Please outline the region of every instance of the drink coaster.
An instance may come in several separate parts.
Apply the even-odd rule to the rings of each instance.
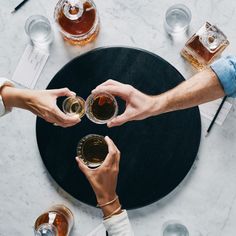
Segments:
[[[104,136],[108,135],[114,142],[121,152],[120,167],[117,190],[122,206],[127,209],[142,207],[158,200],[165,196],[178,186],[190,170],[198,151],[201,133],[201,124],[199,110],[197,107],[189,109],[167,113],[140,121],[129,122],[119,127],[107,128],[107,126],[93,123],[84,116],[79,124],[70,128],[64,128],[56,127],[38,117],[36,126],[37,140],[40,153],[46,168],[58,185],[75,198],[92,206],[96,206],[96,199],[93,191],[85,176],[79,169],[75,160],[77,144],[81,138],[89,134],[99,134]],[[154,95],[162,93],[176,86],[184,80],[183,76],[169,63],[160,57],[150,52],[139,49],[119,47],[112,47],[108,48],[97,48],[74,59],[64,66],[54,77],[48,86],[48,89],[67,87],[78,95],[86,99],[95,87],[108,79],[113,79],[133,86],[145,93]],[[118,98],[119,114],[125,109],[125,103]],[[61,109],[64,98],[60,98],[57,103]]]

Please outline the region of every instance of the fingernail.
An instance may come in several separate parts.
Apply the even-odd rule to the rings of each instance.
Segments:
[[[77,156],[75,157],[76,161],[79,161],[79,157]]]

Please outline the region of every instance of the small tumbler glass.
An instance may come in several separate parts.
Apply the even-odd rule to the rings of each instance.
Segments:
[[[41,48],[48,48],[49,46],[52,42],[53,38],[53,34],[51,26],[49,20],[45,17],[41,15],[32,15],[34,16],[30,16],[26,21],[25,26],[25,31],[31,40],[34,46]]]
[[[96,168],[100,166],[102,164],[106,157],[108,153],[108,146],[103,136],[95,134],[89,134],[81,139],[78,144],[77,149],[77,155],[88,167],[92,168]]]
[[[184,225],[177,221],[169,221],[167,222],[163,225],[162,236],[189,236],[189,232],[187,228]]]
[[[95,123],[100,124],[104,124],[111,120],[116,116],[117,116],[118,110],[118,105],[116,100],[114,96],[108,93],[99,93],[97,94],[92,94],[86,99],[85,106],[85,111],[88,118]]]
[[[84,99],[78,96],[73,96],[75,97],[69,97],[64,100],[62,106],[62,108],[65,114],[70,115],[79,115],[80,119],[81,118],[84,116],[85,112],[85,103]]]
[[[164,25],[166,30],[168,34],[184,33],[188,30],[190,22],[191,22],[191,17],[192,17],[190,9],[186,6],[182,4],[176,4],[167,9],[165,16],[165,21]]]

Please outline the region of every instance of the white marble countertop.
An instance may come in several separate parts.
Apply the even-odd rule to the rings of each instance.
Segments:
[[[164,14],[167,8],[177,2],[173,0],[133,0],[127,1],[121,0],[95,1],[99,11],[101,20],[101,30],[98,38],[95,43],[82,48],[75,48],[64,43],[53,22],[53,12],[56,1],[31,0],[14,15],[9,14],[21,0],[1,1],[0,16],[0,76],[11,78],[18,62],[28,42],[24,29],[25,20],[32,14],[42,14],[49,18],[52,23],[55,35],[55,39],[51,49],[51,55],[38,81],[36,88],[41,89],[45,88],[53,76],[63,65],[76,56],[95,47],[115,45],[124,45],[144,48],[161,56],[172,64],[188,79],[194,72],[190,66],[181,58],[179,52],[185,42],[174,42],[167,37],[163,28]],[[236,235],[236,184],[236,104],[235,102],[223,126],[215,125],[209,137],[202,137],[198,158],[189,174],[176,190],[160,201],[146,207],[135,210],[129,211],[129,216],[136,235],[161,235],[161,228],[164,222],[174,219],[182,222],[188,227],[191,236],[231,236]],[[101,214],[100,210],[88,206],[73,199],[61,189],[55,185],[47,174],[40,157],[36,142],[35,127],[35,117],[28,112],[21,110],[15,110],[10,114],[0,119],[0,131],[0,236],[33,235],[32,227],[37,216],[54,203],[64,203],[70,207],[75,215],[75,225],[72,235],[85,235],[101,222]],[[227,35],[231,44],[223,54],[236,54],[236,1],[222,0],[213,0],[209,1],[201,0],[182,0],[178,2],[186,4],[192,10],[191,35],[207,20],[212,23],[216,23]],[[204,134],[209,124],[209,120],[202,118],[202,130]]]

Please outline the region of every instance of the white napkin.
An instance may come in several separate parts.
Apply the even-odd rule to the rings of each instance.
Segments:
[[[34,88],[39,77],[46,63],[49,56],[49,53],[41,49],[33,47],[32,45],[27,45],[27,46],[21,58],[13,75],[12,80],[24,86],[25,87],[32,89]]]
[[[205,117],[210,120],[212,120],[214,117],[223,99],[217,99],[217,100],[203,104],[199,106],[201,115]],[[232,106],[232,104],[227,101],[225,101],[221,109],[215,122],[219,125],[222,125],[226,118]]]

